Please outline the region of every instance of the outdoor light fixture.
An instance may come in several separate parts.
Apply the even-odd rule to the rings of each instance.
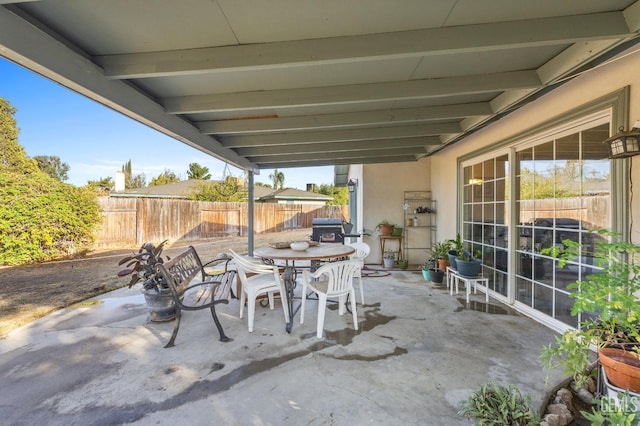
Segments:
[[[637,127],[640,126],[640,121],[636,121],[631,131],[625,132],[621,126],[618,133],[602,142],[607,145],[607,147],[609,154],[609,159],[625,158],[640,154],[640,129]]]
[[[350,179],[348,183],[347,184],[348,191],[349,193],[353,193],[358,183],[358,180],[356,179]]]

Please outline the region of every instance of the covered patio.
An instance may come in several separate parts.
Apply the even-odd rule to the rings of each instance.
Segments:
[[[248,334],[229,306],[228,328],[235,341],[228,344],[182,337],[175,352],[160,351],[161,326],[141,325],[142,309],[136,302],[115,309],[115,320],[101,319],[99,311],[112,303],[62,312],[0,342],[17,357],[8,358],[14,371],[22,371],[19,356],[47,356],[62,341],[60,366],[74,358],[79,377],[69,377],[64,396],[42,387],[37,407],[55,407],[65,421],[88,414],[117,423],[125,421],[155,422],[173,415],[198,422],[249,423],[380,422],[391,424],[424,424],[424,415],[435,424],[459,424],[454,407],[471,389],[490,379],[516,384],[539,403],[547,392],[537,358],[541,346],[550,342],[555,331],[578,325],[570,314],[566,284],[593,267],[587,262],[564,272],[539,250],[557,243],[565,230],[557,219],[575,219],[574,236],[580,239],[593,227],[588,212],[601,211],[596,224],[619,232],[625,240],[639,241],[639,204],[633,205],[633,182],[639,179],[640,167],[629,159],[610,159],[601,141],[639,121],[640,2],[630,0],[517,2],[464,0],[399,2],[390,1],[304,4],[293,0],[258,2],[190,0],[147,7],[145,2],[73,1],[4,1],[0,7],[0,55],[247,172],[249,181],[264,169],[324,165],[336,165],[336,184],[356,183],[350,202],[357,231],[373,230],[382,220],[405,224],[403,191],[428,191],[437,202],[433,238],[444,241],[461,233],[466,243],[480,247],[492,298],[533,318],[468,310],[444,290],[423,285],[420,275],[406,272],[368,281],[368,304],[359,313],[364,326],[359,334],[327,315],[334,339],[313,340],[313,329],[296,326],[290,336],[281,331],[278,314],[257,318],[263,333]],[[561,200],[564,181],[554,180],[560,167],[572,172],[571,200]],[[524,184],[546,177],[553,188],[538,199]],[[376,233],[362,238],[373,248],[370,261],[381,260]],[[419,264],[430,255],[429,249],[412,253],[410,263]],[[603,196],[604,202],[591,209],[585,200]],[[82,355],[94,345],[102,349],[93,358]],[[157,373],[137,381],[136,376],[152,367]],[[207,332],[204,321],[190,332]],[[17,381],[15,395],[27,394]],[[89,395],[87,402],[77,403],[81,395]],[[542,197],[551,207],[540,208]]]
[[[326,424],[445,425],[470,424],[457,413],[459,403],[486,380],[515,384],[532,398],[534,406],[539,407],[550,389],[561,377],[553,375],[548,387],[538,360],[539,349],[553,339],[553,331],[503,306],[484,303],[484,295],[474,295],[467,306],[463,293],[451,297],[445,287],[424,282],[419,272],[393,272],[390,276],[365,278],[366,306],[358,306],[359,330],[354,332],[349,315],[339,316],[334,308],[326,313],[324,340],[315,338],[316,301],[309,300],[303,326],[296,315],[292,334],[285,333],[282,311],[258,307],[253,333],[248,333],[246,319],[238,319],[238,299],[218,308],[220,319],[231,342],[221,343],[208,312],[185,312],[175,348],[163,349],[174,324],[149,322],[147,309],[138,289],[121,289],[85,303],[51,314],[9,334],[0,344],[0,368],[3,372],[1,412],[4,424],[150,424],[303,425]]]

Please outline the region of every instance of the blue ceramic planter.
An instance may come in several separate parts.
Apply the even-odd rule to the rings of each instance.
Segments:
[[[480,259],[473,259],[470,261],[463,261],[459,259],[456,259],[457,269],[458,274],[464,277],[476,278],[480,273],[480,269],[482,264]]]

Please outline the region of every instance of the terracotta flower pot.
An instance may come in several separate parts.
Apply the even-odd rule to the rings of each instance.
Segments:
[[[449,262],[448,259],[438,259],[438,269],[445,271],[447,270],[445,269],[449,266]]]
[[[379,226],[380,234],[383,236],[387,236],[391,235],[392,229],[393,229],[392,225],[381,225]]]
[[[605,370],[608,380],[614,385],[620,388],[625,389],[636,393],[640,393],[640,360],[637,354],[620,349],[610,348],[602,348],[598,350],[598,360]]]

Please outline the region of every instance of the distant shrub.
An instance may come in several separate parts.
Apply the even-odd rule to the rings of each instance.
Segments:
[[[6,100],[0,98],[0,265],[15,265],[49,260],[71,255],[84,248],[94,240],[93,232],[101,219],[101,212],[97,203],[96,190],[89,187],[79,188],[55,179],[39,169],[35,160],[28,158],[17,140],[18,132],[14,116],[15,110]]]
[[[0,170],[0,265],[13,265],[44,261],[71,255],[87,247],[93,240],[93,230],[101,219],[101,212],[97,203],[95,191],[88,188],[80,188],[60,182],[43,173],[23,175]]]

